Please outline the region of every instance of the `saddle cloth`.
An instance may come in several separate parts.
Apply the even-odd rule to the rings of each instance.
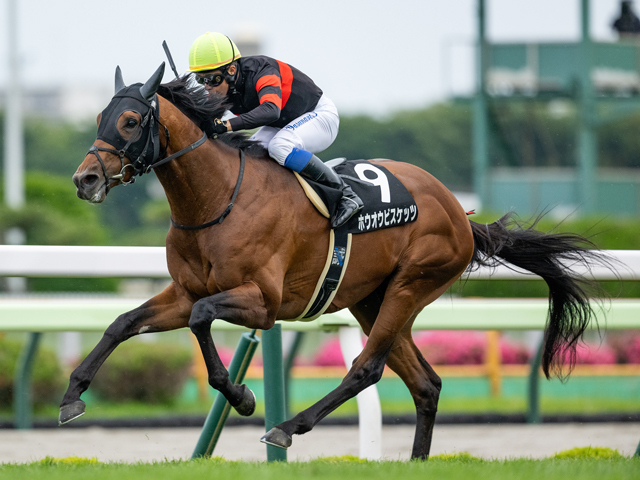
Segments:
[[[412,196],[400,181],[385,168],[380,165],[375,165],[365,160],[346,161],[345,159],[337,159],[325,163],[335,170],[363,201],[364,207],[358,214],[353,216],[346,224],[348,232],[354,234],[364,233],[402,225],[413,222],[417,219],[418,209]],[[294,172],[309,199],[323,216],[331,218],[337,208],[341,195],[339,191],[305,179]]]

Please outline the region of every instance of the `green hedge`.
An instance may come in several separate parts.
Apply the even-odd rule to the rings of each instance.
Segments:
[[[633,219],[605,218],[596,216],[573,219],[557,220],[548,215],[540,220],[535,229],[545,232],[568,232],[580,234],[587,238],[599,248],[606,250],[640,250],[640,220]],[[462,279],[451,287],[447,293],[467,297],[502,297],[506,298],[515,297],[548,297],[548,287],[542,280],[516,280],[466,281],[464,274]],[[600,283],[604,291],[612,298],[640,298],[640,282],[628,281],[605,281]],[[468,218],[477,223],[491,223],[500,218],[503,214],[495,213],[484,213],[480,215],[473,215]],[[527,222],[530,218],[521,218],[522,222]]]
[[[33,401],[35,406],[41,406],[60,403],[65,382],[61,366],[54,352],[42,346],[38,350],[34,363],[32,376],[33,388]],[[13,385],[16,366],[23,344],[17,341],[0,338],[0,408],[5,409],[11,408],[13,401]]]
[[[176,345],[163,343],[146,343],[138,341],[129,341],[119,346],[110,356],[98,371],[91,385],[90,389],[99,399],[114,402],[123,402],[134,401],[163,404],[171,404],[178,398],[189,375],[192,362],[192,354],[191,349]]]

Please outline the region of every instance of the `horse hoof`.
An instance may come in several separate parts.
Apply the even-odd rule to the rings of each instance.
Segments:
[[[274,427],[262,437],[260,441],[265,444],[274,446],[279,448],[286,449],[291,446],[292,442],[292,437],[282,430],[276,427]]]
[[[61,406],[59,416],[59,426],[63,425],[85,414],[85,402],[81,400],[77,400],[70,404]]]
[[[243,398],[240,404],[234,407],[238,414],[242,416],[250,416],[254,413],[256,406],[256,398],[253,392],[245,385],[243,385],[244,389],[243,394]]]

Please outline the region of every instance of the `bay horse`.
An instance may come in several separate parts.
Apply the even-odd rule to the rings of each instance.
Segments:
[[[102,203],[113,186],[134,181],[134,176],[154,170],[166,193],[172,216],[166,243],[168,268],[173,281],[166,289],[136,309],[121,315],[108,327],[98,344],[73,372],[60,409],[59,424],[65,424],[83,414],[86,406],[80,398],[104,360],[122,341],[139,334],[189,327],[198,340],[207,367],[209,384],[223,394],[240,415],[251,415],[255,407],[255,395],[244,385],[234,385],[218,355],[210,332],[213,320],[222,320],[251,329],[270,329],[276,320],[297,319],[308,303],[326,260],[330,230],[329,221],[312,206],[292,173],[269,158],[265,149],[234,132],[207,139],[199,127],[205,119],[221,117],[226,109],[223,100],[191,87],[186,76],[163,85],[164,62],[146,83],[125,86],[119,67],[116,71],[116,94],[98,118],[98,137],[73,176],[79,198],[92,203]],[[522,226],[509,214],[489,225],[471,222],[453,194],[433,176],[413,165],[382,159],[370,160],[392,172],[411,193],[420,212],[414,223],[353,236],[349,266],[327,313],[349,308],[368,338],[361,354],[357,357],[339,386],[312,406],[269,431],[261,441],[284,448],[290,447],[293,435],[306,433],[333,410],[381,378],[385,364],[404,381],[414,400],[417,417],[412,459],[428,459],[442,380],[422,356],[412,339],[411,326],[420,311],[443,294],[465,271],[483,265],[512,264],[542,277],[550,287],[550,307],[545,331],[543,369],[546,376],[559,371],[565,350],[574,351],[593,315],[587,281],[568,266],[578,263],[589,266],[603,258],[584,237],[572,234],[541,233],[529,225]]]

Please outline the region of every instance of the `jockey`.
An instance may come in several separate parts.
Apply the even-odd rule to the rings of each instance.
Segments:
[[[292,66],[266,56],[256,56],[242,57],[234,42],[223,34],[207,32],[196,39],[190,48],[189,57],[189,70],[195,74],[196,80],[206,88],[208,92],[224,96],[231,105],[230,109],[236,116],[227,121],[213,119],[202,127],[209,136],[221,133],[262,127],[250,138],[263,144],[268,150],[270,156],[280,164],[311,180],[342,191],[342,197],[335,216],[332,220],[332,227],[341,226],[363,207],[361,199],[334,171],[313,154],[329,147],[338,135],[339,117],[335,105],[310,78]]]

